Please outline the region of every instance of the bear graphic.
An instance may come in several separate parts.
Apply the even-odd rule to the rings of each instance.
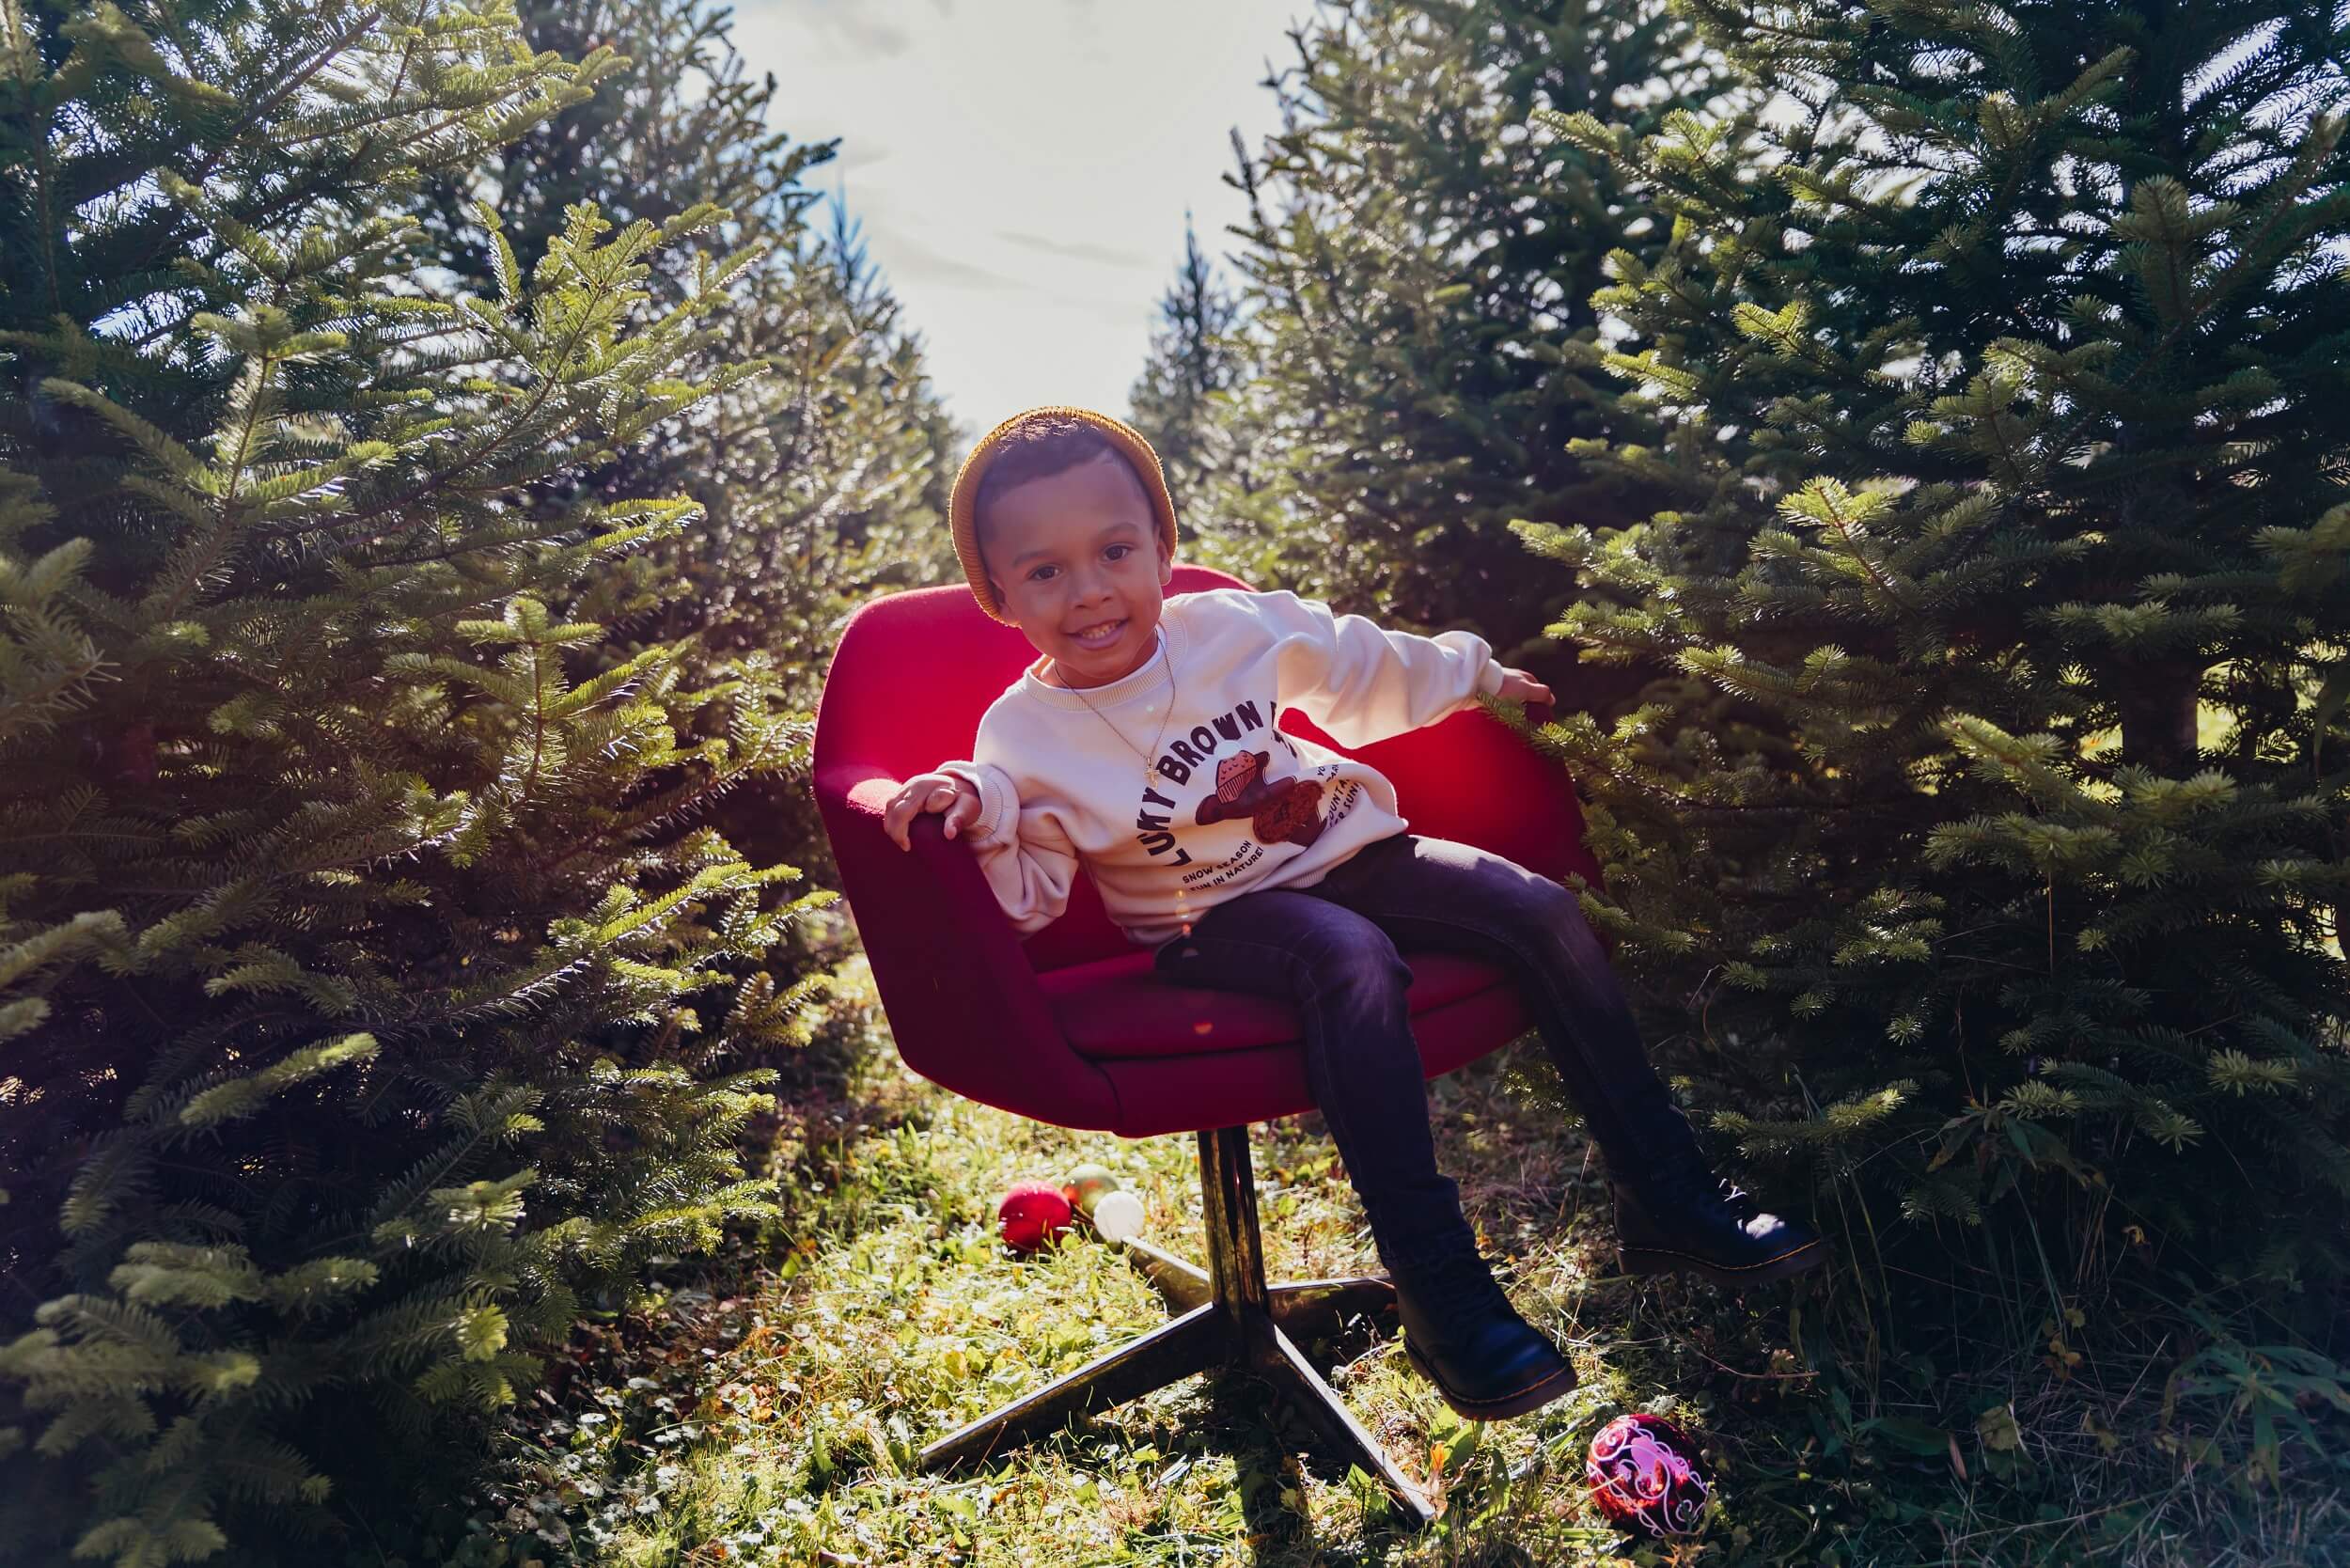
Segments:
[[[1196,819],[1200,825],[1245,815],[1250,817],[1252,836],[1266,845],[1290,840],[1308,847],[1317,839],[1324,825],[1321,813],[1323,787],[1319,781],[1299,777],[1270,785],[1263,776],[1269,751],[1242,752],[1218,763],[1214,794],[1200,801]]]

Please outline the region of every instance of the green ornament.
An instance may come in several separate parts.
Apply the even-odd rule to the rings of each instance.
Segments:
[[[1095,1202],[1104,1193],[1119,1190],[1120,1183],[1115,1173],[1100,1164],[1085,1163],[1073,1169],[1064,1180],[1063,1190],[1073,1205],[1086,1215],[1090,1215]]]

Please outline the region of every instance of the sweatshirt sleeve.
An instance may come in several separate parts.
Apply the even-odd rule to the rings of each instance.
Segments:
[[[1079,864],[1073,844],[1057,813],[1049,807],[1022,808],[1013,779],[999,764],[971,760],[955,760],[938,763],[934,770],[963,777],[978,790],[981,802],[980,814],[964,836],[1000,905],[1023,938],[1042,929],[1065,912],[1070,888]]]
[[[1462,629],[1429,636],[1382,628],[1364,616],[1336,615],[1324,602],[1303,599],[1287,589],[1247,595],[1247,603],[1271,627],[1276,640],[1280,702],[1299,708],[1342,746],[1363,745],[1430,724],[1470,703],[1479,695],[1496,695],[1504,678],[1486,640]]]

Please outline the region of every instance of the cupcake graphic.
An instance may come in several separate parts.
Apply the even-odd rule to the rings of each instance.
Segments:
[[[1263,844],[1292,841],[1304,846],[1312,844],[1324,829],[1321,808],[1323,787],[1319,781],[1297,777],[1273,784],[1264,777],[1269,751],[1240,752],[1218,762],[1214,795],[1200,801],[1196,819],[1201,825],[1244,815],[1250,818],[1252,836]]]

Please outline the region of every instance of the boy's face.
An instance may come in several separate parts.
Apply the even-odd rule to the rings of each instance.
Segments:
[[[979,548],[998,604],[1038,649],[1052,658],[1056,676],[1073,687],[1104,685],[1130,674],[1156,653],[1155,634],[1172,568],[1141,481],[1122,459],[1105,453],[1058,473],[1017,485],[991,503]],[[1117,623],[1100,641],[1089,641],[1076,635],[1104,623]]]

